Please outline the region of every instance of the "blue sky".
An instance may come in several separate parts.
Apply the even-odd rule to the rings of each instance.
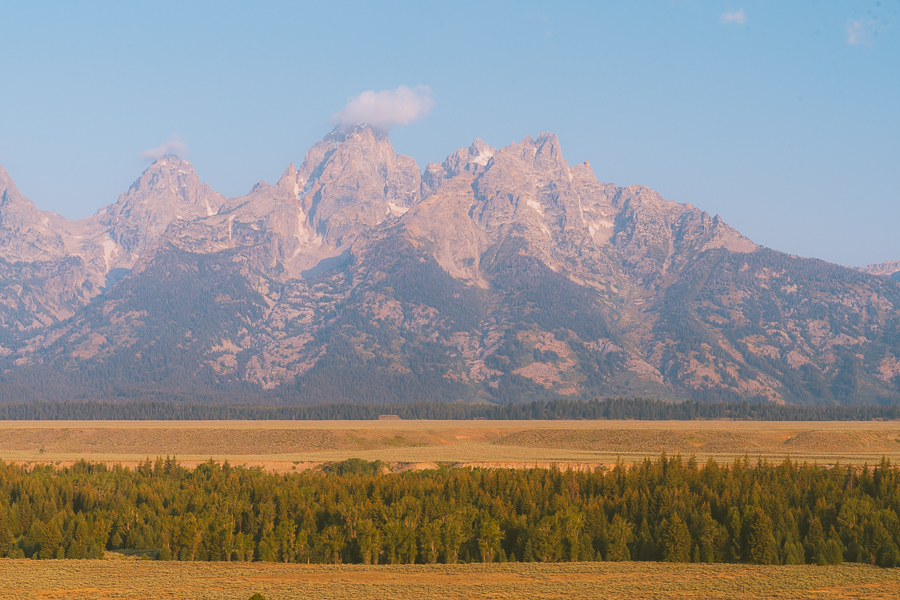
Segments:
[[[230,197],[244,194],[260,179],[275,181],[289,162],[301,163],[306,150],[332,128],[331,117],[361,92],[428,85],[433,104],[425,117],[390,131],[395,148],[424,166],[479,138],[496,147],[545,131],[557,132],[569,163],[590,161],[600,181],[651,186],[668,198],[717,214],[755,241],[780,250],[856,266],[900,257],[900,0],[809,2],[760,1],[424,2],[5,2],[0,5],[0,162],[37,206],[79,219],[114,201],[148,164],[139,155],[174,138],[203,180]]]

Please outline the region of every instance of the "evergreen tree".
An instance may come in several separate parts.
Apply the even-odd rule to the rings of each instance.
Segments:
[[[825,539],[824,532],[820,521],[817,517],[813,517],[809,522],[809,526],[807,534],[804,541],[804,546],[807,562],[814,564],[823,565],[827,564],[824,553]]]
[[[876,556],[876,563],[879,567],[886,568],[893,568],[900,567],[900,550],[895,542],[887,541],[879,547]]]
[[[7,557],[12,545],[12,539],[9,526],[8,508],[2,503],[0,503],[0,558]]]
[[[805,559],[803,547],[799,542],[795,541],[786,540],[783,549],[783,564],[788,565],[800,565],[805,563]]]
[[[766,565],[778,564],[778,546],[773,534],[771,518],[760,508],[755,508],[750,514],[747,524],[748,531],[747,536],[747,558],[750,563]]]
[[[822,553],[822,561],[826,564],[832,564],[830,565],[841,564],[843,561],[844,547],[839,537],[835,531],[832,531],[824,546]]]
[[[740,561],[743,557],[743,552],[742,535],[743,525],[740,510],[734,506],[730,506],[727,519],[728,540],[724,559],[728,562],[735,562]]]
[[[493,519],[489,517],[483,518],[478,530],[478,538],[477,540],[481,562],[494,562],[503,551],[500,545],[501,537],[501,530],[498,523]]]
[[[632,552],[632,556],[635,560],[642,561],[652,561],[657,560],[657,549],[647,520],[645,517],[642,521],[635,540]]]
[[[259,541],[257,550],[258,560],[266,562],[273,562],[277,561],[278,553],[277,543],[272,529],[268,528],[263,532]]]
[[[607,556],[607,560],[614,562],[628,561],[632,559],[631,553],[629,547],[633,540],[633,528],[625,519],[622,515],[616,514],[613,518],[608,529],[609,541]]]
[[[523,557],[523,562],[534,562],[535,560],[534,556],[533,545],[531,539],[528,539],[525,545]]]
[[[663,561],[668,562],[690,562],[691,558],[691,537],[687,526],[677,513],[673,513],[670,518],[664,520],[661,525],[662,533],[660,541],[660,547]]]
[[[39,559],[52,559],[58,557],[58,553],[61,549],[63,539],[62,534],[54,521],[51,521],[44,529],[40,545]]]

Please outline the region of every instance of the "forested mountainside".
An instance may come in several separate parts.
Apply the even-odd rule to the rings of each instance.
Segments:
[[[394,153],[386,134],[362,126],[333,132],[311,149],[299,169],[291,165],[274,186],[261,182],[245,197],[226,199],[201,182],[189,163],[170,155],[154,163],[116,203],[77,223],[37,210],[0,168],[0,396],[4,401],[118,399],[304,404],[457,401],[517,402],[619,395],[716,401],[746,400],[811,405],[900,404],[900,281],[758,247],[716,217],[689,205],[667,201],[648,188],[600,183],[589,165],[568,166],[552,133],[495,150],[479,140],[420,172],[412,159]]]

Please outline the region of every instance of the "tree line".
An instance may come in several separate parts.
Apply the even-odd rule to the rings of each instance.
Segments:
[[[654,399],[630,398],[611,398],[585,401],[573,400],[534,401],[529,403],[496,405],[429,402],[406,404],[337,404],[265,406],[246,404],[209,404],[157,401],[0,403],[0,420],[375,420],[387,414],[404,419],[449,420],[558,420],[562,419],[609,420],[705,420],[720,419],[774,421],[859,421],[900,419],[900,406],[855,405],[803,406],[745,402],[673,402]]]
[[[143,553],[161,560],[392,564],[530,561],[603,561],[744,562],[759,564],[836,564],[844,561],[900,567],[900,469],[884,459],[877,465],[823,467],[787,461],[777,464],[738,459],[731,465],[661,455],[658,459],[591,472],[458,468],[390,473],[382,463],[353,459],[330,465],[326,470],[281,475],[211,462],[187,470],[171,458],[144,461],[134,469],[81,461],[67,468],[39,464],[30,468],[0,462],[0,556],[40,559],[101,557],[105,549]]]

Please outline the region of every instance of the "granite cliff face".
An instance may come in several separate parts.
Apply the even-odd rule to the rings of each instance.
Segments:
[[[757,246],[720,220],[690,205],[670,202],[648,188],[599,183],[589,165],[568,166],[552,133],[495,150],[479,140],[421,172],[410,158],[395,154],[385,134],[358,127],[334,131],[310,150],[299,170],[291,164],[275,186],[261,182],[246,196],[227,200],[200,183],[190,165],[174,157],[161,158],[113,205],[76,224],[36,210],[1,171],[0,325],[3,329],[2,388],[8,398],[145,397],[292,402],[458,400],[516,401],[552,397],[586,398],[604,394],[811,403],[900,402],[900,282],[813,260],[798,259]]]

